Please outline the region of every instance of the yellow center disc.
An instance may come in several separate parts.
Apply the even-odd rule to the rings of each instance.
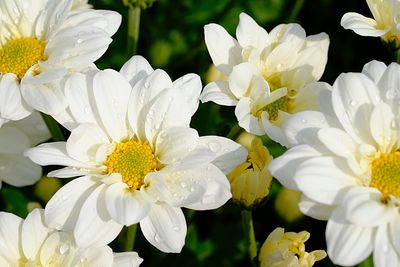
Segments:
[[[383,154],[378,158],[374,160],[371,164],[371,168],[372,170],[370,186],[376,188],[381,191],[385,198],[389,195],[400,197],[400,152],[395,152],[387,154]]]

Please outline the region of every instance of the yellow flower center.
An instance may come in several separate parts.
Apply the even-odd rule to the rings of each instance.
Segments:
[[[0,50],[0,72],[4,74],[7,73],[14,73],[20,81],[31,66],[35,64],[39,61],[45,59],[44,51],[46,43],[38,40],[32,37],[23,37],[21,38],[13,39],[7,42]]]
[[[155,170],[156,170],[159,164],[150,146],[147,144],[134,140],[129,140],[117,144],[114,150],[107,158],[104,165],[107,167],[106,173],[110,174],[113,173],[121,173],[123,182],[127,184],[131,190],[138,190],[144,183],[144,178],[146,174]]]
[[[274,102],[267,105],[262,109],[264,110],[265,112],[266,110],[269,115],[269,119],[270,121],[274,121],[278,118],[279,112],[279,110],[284,111],[288,111],[289,107],[289,98],[285,96],[284,96]]]
[[[378,158],[371,162],[371,168],[372,170],[370,186],[376,188],[381,191],[385,199],[389,194],[396,197],[400,197],[400,152],[397,151],[392,153],[387,154],[383,154]]]

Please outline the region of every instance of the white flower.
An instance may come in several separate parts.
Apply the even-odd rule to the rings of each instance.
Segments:
[[[318,108],[317,94],[324,88],[324,84],[315,82],[322,76],[326,64],[329,39],[327,35],[323,33],[306,37],[304,29],[299,24],[282,24],[274,28],[269,34],[250,17],[241,12],[239,25],[236,30],[237,41],[231,37],[224,28],[216,24],[209,24],[205,26],[205,41],[212,60],[218,69],[227,76],[228,80],[219,80],[209,84],[205,87],[201,97],[202,102],[212,101],[221,105],[236,106],[235,113],[241,127],[254,134],[261,135],[265,133],[274,140],[286,146],[286,141],[280,128],[289,115],[304,110]]]
[[[363,36],[381,37],[384,41],[389,42],[394,41],[398,46],[400,39],[399,31],[400,23],[399,19],[400,11],[400,1],[396,0],[366,0],[374,19],[369,18],[354,12],[349,12],[344,15],[341,20],[341,25],[346,29],[351,29],[356,33]]]
[[[374,267],[400,266],[400,178],[400,112],[399,108],[400,94],[400,65],[393,63],[387,67],[382,62],[372,61],[364,66],[362,73],[353,73],[341,74],[334,83],[332,94],[321,99],[324,112],[308,111],[294,115],[286,122],[285,131],[293,147],[282,156],[272,161],[269,167],[272,173],[284,186],[303,192],[303,197],[300,207],[303,213],[317,219],[328,220],[326,232],[328,254],[334,263],[346,266],[354,266],[373,253]]]
[[[14,186],[25,186],[30,185],[38,181],[41,176],[41,167],[34,163],[28,158],[23,155],[24,151],[50,138],[50,135],[45,124],[38,113],[34,112],[28,117],[22,120],[13,122],[9,122],[0,127],[0,189],[2,181]]]
[[[67,142],[44,144],[25,153],[34,161],[42,165],[64,165],[69,167],[51,172],[49,176],[62,177],[84,176],[72,181],[59,190],[46,206],[46,222],[51,226],[73,231],[78,244],[92,244],[97,241],[93,235],[107,235],[110,241],[117,235],[123,225],[131,225],[139,222],[144,235],[149,242],[164,252],[179,252],[184,244],[186,232],[186,223],[181,207],[199,210],[215,209],[224,204],[231,196],[229,183],[225,175],[246,158],[247,154],[246,150],[231,140],[215,136],[199,137],[197,131],[189,127],[191,117],[197,109],[201,83],[198,75],[188,74],[173,82],[163,70],[153,70],[144,58],[135,56],[122,67],[120,73],[110,70],[98,72],[91,76],[76,75],[67,81],[65,90],[70,102],[70,110],[73,117],[81,124],[73,130]]]
[[[10,213],[0,212],[0,265],[3,267],[20,266],[24,266],[28,267],[32,266],[43,267],[47,266],[80,267],[90,266],[97,267],[138,267],[143,260],[139,257],[136,252],[118,253],[113,253],[111,248],[107,246],[93,247],[81,247],[76,244],[71,233],[55,230],[47,227],[44,223],[44,212],[40,209],[35,209],[29,214],[25,220]]]
[[[29,115],[32,108],[54,116],[62,122],[68,119],[58,115],[68,108],[61,85],[66,76],[72,73],[81,71],[87,68],[93,68],[93,62],[103,55],[111,41],[111,37],[120,25],[121,17],[118,13],[112,11],[96,10],[89,9],[76,11],[71,10],[72,0],[45,0],[41,1],[31,0],[22,1],[11,0],[0,2],[0,120],[19,120]]]

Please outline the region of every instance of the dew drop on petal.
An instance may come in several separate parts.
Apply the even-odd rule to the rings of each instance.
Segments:
[[[149,83],[151,82],[145,82],[144,86],[145,88],[149,88],[151,84]]]
[[[385,96],[387,99],[388,100],[393,100],[391,99],[395,98],[396,94],[396,91],[392,89],[390,89],[386,92]]]
[[[353,100],[351,100],[350,99],[349,104],[354,107],[357,105],[357,101]]]
[[[176,224],[173,228],[173,230],[177,232],[180,231],[180,227],[177,225]]]
[[[209,142],[208,146],[211,151],[215,153],[217,153],[221,148],[221,147],[220,143],[214,141],[210,141],[212,142]]]
[[[305,119],[301,119],[302,124],[303,123],[307,123],[307,120]]]
[[[162,243],[163,241],[159,235],[157,234],[155,234],[154,239],[157,243]]]
[[[62,244],[59,248],[59,253],[62,255],[66,254],[68,252],[69,248],[70,247],[66,244]]]
[[[390,125],[392,129],[396,129],[397,124],[395,120],[392,120],[391,124]]]

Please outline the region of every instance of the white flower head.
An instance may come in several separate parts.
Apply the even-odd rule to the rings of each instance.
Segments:
[[[25,119],[18,121],[9,122],[1,126],[0,123],[0,189],[2,181],[17,187],[31,185],[40,179],[42,171],[40,166],[34,163],[23,154],[25,150],[34,146],[50,138],[50,135],[45,124],[40,116],[36,111]]]
[[[81,247],[77,245],[72,234],[68,232],[55,230],[48,227],[44,224],[44,211],[40,209],[34,209],[24,220],[17,216],[6,212],[0,212],[0,266],[34,266],[43,267],[47,266],[80,267],[138,267],[143,260],[135,252],[117,253],[113,253],[111,248],[105,245],[97,247]]]
[[[205,41],[213,62],[219,70],[227,76],[228,80],[219,80],[211,83],[206,86],[201,96],[202,102],[212,101],[221,105],[236,106],[235,113],[241,127],[251,133],[258,135],[266,134],[274,140],[286,146],[286,141],[280,128],[289,115],[303,110],[319,108],[317,98],[319,91],[325,88],[324,84],[316,82],[322,75],[326,64],[329,39],[325,32],[307,37],[303,28],[297,24],[280,24],[269,33],[261,27],[250,17],[241,12],[239,24],[236,30],[237,40],[231,37],[224,28],[216,24],[209,24],[205,26]]]
[[[92,244],[98,241],[92,236],[107,236],[110,241],[119,233],[123,225],[130,225],[140,222],[141,230],[148,241],[159,249],[165,252],[179,252],[184,244],[187,226],[181,207],[199,210],[215,209],[224,204],[231,196],[229,183],[225,175],[246,158],[247,154],[246,150],[236,143],[228,139],[215,136],[199,137],[197,131],[189,127],[190,120],[198,106],[198,99],[201,89],[200,78],[194,74],[188,74],[173,82],[163,70],[154,70],[145,59],[139,56],[135,56],[124,65],[119,73],[112,70],[101,71],[87,76],[80,74],[73,76],[67,81],[65,90],[69,100],[71,115],[81,124],[72,131],[67,142],[44,144],[25,153],[34,161],[42,165],[63,165],[69,167],[49,173],[54,177],[65,177],[84,176],[75,179],[59,190],[46,206],[46,222],[52,226],[74,231],[78,244]]]
[[[351,29],[356,33],[363,36],[381,37],[386,43],[395,42],[397,46],[400,44],[400,2],[397,0],[368,0],[366,1],[373,16],[373,18],[369,18],[354,12],[349,12],[343,15],[341,21],[341,25],[346,29]]]
[[[37,110],[54,116],[63,123],[64,118],[58,116],[68,107],[61,86],[67,75],[93,67],[93,62],[103,55],[111,41],[111,37],[120,25],[121,17],[117,12],[87,9],[75,11],[71,10],[72,0],[45,0],[41,1],[31,0],[22,1],[16,0],[1,1],[0,6],[0,120],[19,120],[29,115],[33,108]]]
[[[300,207],[303,213],[317,219],[328,220],[326,235],[329,256],[334,263],[345,266],[354,266],[373,253],[374,267],[400,266],[400,178],[400,120],[399,102],[400,98],[400,65],[393,63],[387,67],[383,62],[372,61],[364,66],[362,73],[351,73],[341,74],[334,83],[331,95],[320,96],[324,112],[307,111],[291,116],[285,126],[285,132],[293,147],[282,156],[273,160],[270,165],[271,173],[285,186],[303,193],[303,198]]]

